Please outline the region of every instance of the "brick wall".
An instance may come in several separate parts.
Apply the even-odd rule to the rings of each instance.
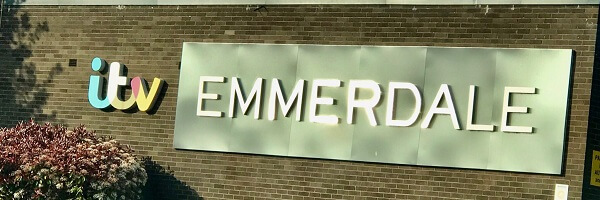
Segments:
[[[9,126],[19,121],[31,118],[70,125],[84,124],[104,135],[112,136],[136,149],[139,154],[151,157],[148,168],[151,175],[146,193],[148,199],[293,199],[551,199],[557,183],[570,185],[569,199],[581,199],[592,76],[598,6],[528,6],[524,5],[488,6],[467,6],[311,5],[307,6],[267,6],[267,10],[256,12],[243,6],[13,6],[4,8],[1,27],[0,64],[0,126]],[[564,174],[551,175],[366,163],[178,150],[172,148],[178,76],[182,42],[203,42],[281,43],[424,46],[544,48],[560,48],[575,49],[577,54]],[[169,85],[156,113],[151,115],[141,112],[102,111],[92,108],[87,102],[88,77],[92,73],[89,63],[94,56],[126,64],[129,70],[128,76],[157,77],[164,78]],[[68,66],[68,59],[78,59],[78,66]]]

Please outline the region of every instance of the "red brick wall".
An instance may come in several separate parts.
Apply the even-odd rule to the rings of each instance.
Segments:
[[[147,192],[149,199],[194,199],[201,197],[208,199],[439,199],[552,199],[555,183],[570,185],[569,199],[581,199],[588,114],[592,75],[598,6],[531,6],[527,5],[483,6],[319,5],[304,6],[269,6],[259,14],[244,6],[16,6],[4,8],[0,33],[0,126],[10,126],[17,121],[31,118],[74,126],[82,123],[104,135],[112,136],[133,147],[141,155],[150,156],[156,164],[149,167],[151,175]],[[183,42],[203,42],[283,43],[424,46],[546,48],[575,49],[577,53],[565,169],[563,175],[550,175],[352,162],[177,150],[172,145],[180,55]],[[126,64],[129,70],[129,77],[159,77],[166,80],[168,88],[155,114],[100,111],[91,107],[87,101],[88,77],[92,74],[89,63],[94,56]],[[68,66],[68,59],[78,59],[77,67]]]

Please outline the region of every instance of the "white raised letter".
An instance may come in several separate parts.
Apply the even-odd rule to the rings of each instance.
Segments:
[[[254,99],[255,99],[255,109],[254,118],[259,120],[260,110],[260,105],[262,93],[262,86],[263,78],[257,78],[251,91],[246,100],[245,101],[241,90],[239,84],[238,77],[232,77],[231,91],[230,102],[229,113],[229,117],[233,118],[235,109],[235,100],[237,99],[241,107],[242,114],[246,114],[247,110]]]
[[[222,83],[224,82],[224,77],[214,76],[200,76],[199,83],[198,101],[197,110],[197,116],[218,117],[222,117],[222,112],[216,111],[207,111],[203,110],[203,100],[206,99],[213,100],[217,100],[219,95],[217,94],[208,93],[204,93],[204,88],[205,82],[209,82]]]
[[[458,122],[457,115],[454,106],[450,90],[448,84],[442,84],[425,118],[421,125],[421,128],[429,128],[430,123],[434,114],[445,114],[450,115],[453,125],[455,129],[460,130],[460,126]],[[438,108],[442,97],[443,96],[449,106],[446,108]]]
[[[354,108],[364,108],[370,123],[373,126],[377,126],[377,123],[373,109],[379,102],[381,95],[381,90],[378,83],[374,81],[370,80],[350,80],[349,85],[348,99],[347,114],[347,123],[352,125],[353,120]],[[357,88],[370,89],[375,94],[369,99],[360,100],[356,100],[356,92]]]
[[[517,126],[508,126],[508,113],[528,113],[528,107],[517,107],[509,105],[510,101],[510,97],[511,93],[534,94],[537,88],[527,87],[505,87],[504,94],[503,106],[502,117],[501,131],[506,132],[533,133],[533,127]]]
[[[319,116],[316,115],[317,105],[333,105],[334,101],[334,98],[322,98],[318,97],[319,91],[318,93],[320,87],[341,87],[341,80],[329,79],[326,80],[322,79],[317,79],[313,81],[311,93],[310,104],[309,121],[317,123],[336,124],[339,122],[339,118],[335,115],[331,115]]]
[[[491,131],[495,130],[493,125],[487,125],[473,124],[473,120],[474,116],[473,117],[475,100],[476,86],[474,85],[470,85],[469,95],[468,108],[467,124],[466,129],[469,130],[487,131]]]
[[[279,79],[272,79],[270,97],[269,101],[268,120],[274,120],[276,115],[276,101],[278,100],[280,106],[282,110],[283,115],[287,116],[294,102],[296,102],[297,109],[296,116],[296,121],[300,121],[300,118],[302,110],[302,104],[304,85],[305,80],[298,80],[291,94],[288,99],[287,104],[284,98],[279,83]]]
[[[130,80],[128,77],[122,76],[123,72],[123,64],[116,62],[110,63],[110,68],[108,84],[107,89],[107,97],[111,103],[112,107],[119,110],[125,110],[130,108],[134,106],[136,102],[134,94],[132,95],[126,100],[121,100],[122,95],[121,92],[124,87],[130,85]]]
[[[418,89],[414,84],[405,82],[389,82],[388,93],[387,107],[386,120],[386,126],[400,126],[404,127],[411,126],[417,119],[420,113],[422,102],[421,94]],[[415,98],[415,106],[412,114],[409,119],[405,120],[396,120],[392,118],[395,112],[395,95],[396,89],[406,89],[410,90]]]

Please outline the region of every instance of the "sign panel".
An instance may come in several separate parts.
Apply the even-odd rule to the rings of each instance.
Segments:
[[[174,147],[180,149],[215,151],[402,164],[409,164],[512,171],[557,174],[561,172],[573,51],[553,49],[449,48],[441,47],[357,46],[246,44],[184,43],[176,113]]]
[[[562,184],[556,184],[555,187],[555,191],[554,200],[567,200],[568,198],[568,185]]]
[[[594,186],[600,187],[600,151],[593,150],[593,155],[592,164],[591,171],[592,169],[590,184]]]

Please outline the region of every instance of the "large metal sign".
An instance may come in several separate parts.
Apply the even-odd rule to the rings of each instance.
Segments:
[[[179,149],[202,150],[374,162],[559,174],[562,167],[573,50],[527,49],[361,46],[186,43],[184,43],[177,101],[174,146]]]

